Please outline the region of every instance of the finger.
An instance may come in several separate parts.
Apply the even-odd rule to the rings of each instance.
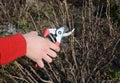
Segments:
[[[49,50],[48,53],[48,55],[54,58],[57,56],[56,52],[52,51],[54,50]]]
[[[37,62],[37,63],[42,69],[44,67],[44,63],[43,63],[42,59],[38,59]]]
[[[60,50],[60,47],[51,42],[50,44],[50,48],[57,52],[61,51]]]
[[[53,62],[52,61],[52,58],[47,55],[44,55],[43,59],[49,63]]]

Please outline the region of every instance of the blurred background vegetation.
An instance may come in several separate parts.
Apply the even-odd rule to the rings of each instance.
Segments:
[[[57,28],[61,26],[66,25],[71,29],[75,28],[75,33],[68,38],[64,38],[61,45],[61,50],[57,58],[53,60],[52,64],[45,63],[45,68],[41,69],[41,68],[34,69],[34,62],[26,57],[21,58],[6,65],[0,66],[0,83],[119,83],[120,81],[120,4],[120,0],[0,0],[0,36],[2,37],[18,33],[24,34],[33,30],[37,31],[42,35],[43,30],[47,27],[53,28]]]

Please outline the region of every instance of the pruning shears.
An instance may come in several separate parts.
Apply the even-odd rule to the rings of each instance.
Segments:
[[[67,26],[63,26],[59,28],[58,29],[54,28],[53,29],[47,28],[44,30],[43,35],[45,38],[49,38],[54,44],[55,42],[55,45],[60,46],[61,41],[63,37],[66,37],[70,35],[74,32],[75,29],[72,30],[68,32],[68,27]],[[38,67],[37,63],[36,65],[35,63],[35,68]]]
[[[74,32],[74,28],[72,31],[68,32],[66,31],[68,31],[68,27],[67,26],[63,26],[57,29],[52,29],[46,28],[44,31],[43,36],[46,38],[47,37],[54,43],[58,46],[60,46],[61,41],[63,37],[66,37],[70,35]]]

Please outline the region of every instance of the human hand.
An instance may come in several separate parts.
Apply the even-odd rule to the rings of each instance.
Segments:
[[[54,58],[58,55],[55,53],[60,51],[60,48],[56,45],[47,39],[46,39],[42,37],[38,36],[38,33],[34,31],[33,31],[29,33],[28,33],[24,35],[23,35],[26,41],[27,45],[26,56],[33,60],[33,61],[37,62],[37,63],[42,69],[44,66],[44,64],[42,60],[43,59],[49,63],[52,62],[52,58]]]

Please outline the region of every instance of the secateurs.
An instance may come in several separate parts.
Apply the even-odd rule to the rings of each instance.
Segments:
[[[63,26],[57,29],[55,27],[54,29],[46,28],[43,33],[43,35],[45,38],[49,38],[54,44],[55,42],[55,45],[60,46],[60,45],[62,38],[70,35],[74,32],[75,29],[71,30],[73,31],[67,32],[68,31],[68,27],[67,26]],[[39,67],[37,66],[39,65],[35,64],[35,68]]]
[[[68,31],[68,27],[67,26],[63,26],[57,29],[52,29],[46,28],[43,34],[45,38],[47,37],[58,46],[60,46],[60,45],[62,38],[70,35],[74,32],[74,28],[72,31],[68,32],[66,31]]]

